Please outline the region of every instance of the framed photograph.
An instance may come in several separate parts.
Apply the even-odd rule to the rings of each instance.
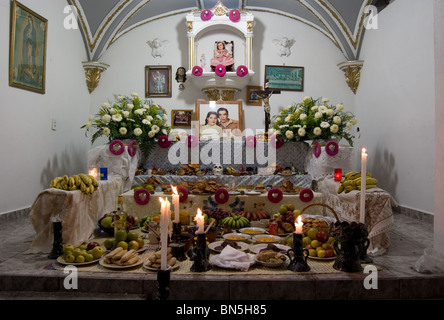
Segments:
[[[304,91],[304,67],[292,66],[285,66],[269,65],[265,65],[265,75],[264,84],[268,79],[269,83],[269,88],[272,89],[290,91]]]
[[[172,127],[177,128],[191,128],[192,123],[193,119],[193,110],[178,110],[174,109],[171,111]]]
[[[248,105],[252,105],[261,106],[262,104],[262,98],[259,96],[258,96],[256,92],[258,91],[262,91],[263,90],[262,86],[247,86],[246,98],[246,102]]]
[[[10,46],[9,67],[9,85],[15,87],[43,94],[45,93],[46,52],[47,36],[47,19],[44,18],[15,0],[12,2],[11,15]]]
[[[196,122],[196,133],[200,139],[205,140],[212,139],[220,137],[220,138],[237,136],[242,135],[243,127],[243,116],[242,101],[196,101],[195,112]]]
[[[172,82],[171,67],[169,64],[164,66],[146,66],[145,71],[146,97],[171,97],[172,95],[171,86]]]

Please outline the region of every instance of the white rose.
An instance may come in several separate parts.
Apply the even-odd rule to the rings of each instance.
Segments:
[[[117,95],[117,99],[120,103],[123,99],[123,97],[119,95],[118,97]]]
[[[136,136],[140,136],[142,133],[142,129],[138,128],[135,128],[133,131],[133,132]]]
[[[309,96],[307,96],[303,98],[303,102],[306,103],[310,102],[311,101],[311,97]]]
[[[341,124],[341,118],[339,116],[335,116],[334,118],[333,116],[333,122],[336,124]]]
[[[146,119],[143,119],[142,122],[143,124],[148,125],[152,123]]]
[[[108,111],[113,115],[117,113],[117,110],[113,108],[112,108]]]
[[[327,109],[326,113],[328,117],[329,116],[333,116],[334,114],[334,110],[332,109]]]
[[[132,95],[131,96],[135,97],[139,97],[138,93],[134,92],[130,94]]]
[[[300,128],[298,131],[298,135],[302,137],[305,136],[306,132],[307,131],[303,128]]]
[[[350,122],[347,122],[346,127],[348,130],[351,130],[353,126],[354,125]]]
[[[341,111],[345,108],[344,107],[342,104],[337,104],[336,106],[336,110]]]
[[[148,134],[149,138],[153,138],[155,136],[156,132],[152,131],[149,131]]]
[[[315,127],[313,131],[313,133],[317,136],[321,135],[322,131],[321,128],[317,127]]]
[[[314,117],[317,119],[323,118],[322,117],[322,113],[318,111],[319,112],[316,112]]]
[[[321,100],[323,104],[325,104],[329,102],[331,100],[327,98],[324,98]]]
[[[286,136],[289,140],[293,139],[294,135],[294,134],[291,130],[287,130],[285,134]]]
[[[106,127],[106,128],[103,129],[103,134],[105,135],[109,135],[111,131],[110,130],[110,129]]]
[[[355,118],[352,119],[352,124],[355,125],[357,124],[357,119]]]
[[[156,125],[153,125],[151,129],[153,131],[156,133],[159,132],[160,128]]]
[[[102,104],[102,108],[105,109],[109,109],[110,108],[110,104],[106,102]]]
[[[168,135],[168,133],[166,129],[162,129],[161,131],[164,135]]]
[[[126,118],[128,118],[129,114],[130,114],[129,111],[122,111],[123,116]]]
[[[144,104],[141,106],[145,109],[148,109],[149,107],[149,105],[145,104]]]
[[[125,135],[127,133],[127,129],[125,127],[121,127],[120,129],[119,127],[119,132],[121,135]]]
[[[121,119],[123,119],[121,114],[120,113],[116,113],[118,114],[114,114],[112,117],[112,120],[116,122],[119,122],[123,120]]]
[[[111,116],[108,114],[106,114],[102,116],[102,121],[107,124],[111,121]]]
[[[302,113],[300,116],[300,120],[302,121],[306,120],[307,116],[305,113]]]
[[[315,112],[318,111],[319,106],[318,108],[318,106],[313,106],[311,109],[311,111]]]
[[[142,116],[145,111],[145,109],[141,108],[136,110],[135,109],[134,114]]]
[[[89,130],[91,128],[92,124],[91,122],[87,122],[85,126],[86,129]]]
[[[324,121],[322,122],[321,122],[320,126],[323,128],[328,128],[330,125],[328,122]]]
[[[281,121],[281,118],[279,117],[277,117],[275,121],[275,123],[277,123]]]
[[[320,112],[325,113],[326,113],[327,109],[327,107],[325,106],[320,106],[319,108]]]
[[[285,122],[287,122],[287,123],[291,121],[291,115],[289,115],[285,118]]]
[[[131,110],[135,107],[134,106],[133,104],[127,104],[127,109]]]
[[[149,121],[153,121],[153,117],[150,115],[149,115],[145,118]]]
[[[339,128],[337,124],[333,124],[330,128],[330,132],[335,133],[337,133]]]

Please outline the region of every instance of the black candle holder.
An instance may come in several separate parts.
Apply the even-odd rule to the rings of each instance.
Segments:
[[[181,223],[179,222],[173,222],[173,230],[171,238],[173,242],[180,242],[181,240]]]
[[[207,252],[208,252],[206,241],[206,233],[197,233],[197,241],[195,249],[195,253],[191,248],[188,252],[190,259],[194,262],[190,269],[193,272],[205,272],[211,269],[211,265],[210,265]]]
[[[185,244],[182,242],[176,241],[178,242],[174,242],[170,243],[169,247],[171,247],[171,252],[173,256],[174,257],[179,261],[185,261],[187,258],[185,254]]]
[[[171,266],[167,266],[167,270],[163,270],[159,267],[157,271],[158,292],[157,299],[158,300],[168,300],[169,296],[170,286],[170,282]]]
[[[53,223],[53,235],[54,237],[52,251],[49,253],[48,258],[51,259],[55,259],[60,256],[63,255],[63,249],[62,228],[62,222],[60,221],[56,221],[54,222]]]
[[[308,255],[308,250],[302,247],[302,234],[293,233],[293,248],[288,250],[287,254],[290,259],[290,263],[287,269],[296,272],[307,272],[311,270],[307,263]],[[290,254],[290,253],[292,251],[294,256],[292,260]],[[306,253],[304,257],[304,252]]]

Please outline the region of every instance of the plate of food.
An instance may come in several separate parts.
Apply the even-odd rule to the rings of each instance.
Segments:
[[[100,265],[106,268],[113,269],[126,269],[135,267],[140,266],[143,262],[142,258],[135,249],[127,250],[119,247],[102,256],[99,262]]]
[[[266,229],[258,227],[245,227],[247,228],[243,228],[239,229],[240,232],[245,234],[252,235],[265,234],[267,233]]]
[[[222,241],[216,241],[209,244],[208,247],[211,250],[217,253],[219,253],[228,245],[234,248],[242,251],[246,251],[249,250],[249,246],[247,243],[234,241],[230,240],[226,240]]]
[[[70,262],[66,261],[64,256],[59,256],[56,261],[61,264],[67,266],[67,265],[80,266],[85,266],[97,263],[101,259],[94,259],[89,261],[79,262]]]
[[[274,268],[282,266],[284,263],[289,262],[289,257],[278,250],[278,251],[271,249],[264,249],[266,250],[262,250],[255,255],[255,261],[260,264],[267,267],[271,267]]]
[[[281,241],[282,239],[281,237],[274,235],[263,234],[259,235],[254,235],[252,239],[256,242],[259,243],[277,243]]]
[[[261,193],[260,191],[250,190],[251,191],[246,191],[245,194],[248,195],[260,195]]]
[[[148,260],[143,263],[143,268],[148,270],[157,272],[159,269],[161,265],[157,263],[150,261],[152,260]],[[171,265],[168,263],[167,263],[170,268],[171,266],[171,271],[173,271],[179,268],[180,264],[180,262],[174,258],[174,262],[175,263],[169,262],[173,264]]]
[[[287,176],[291,176],[297,174],[291,171],[283,171],[278,173],[280,174],[278,175]]]
[[[231,233],[227,234],[224,234],[223,237],[226,240],[238,241],[245,242],[249,240],[251,238],[250,235],[241,233]]]
[[[286,245],[276,243],[272,244],[260,243],[258,244],[250,245],[250,252],[257,254],[258,253],[262,250],[271,249],[278,250],[282,253],[287,253],[290,248],[291,250],[291,247]]]
[[[231,195],[237,195],[241,194],[241,192],[236,190],[235,190],[228,191],[228,194]]]
[[[104,257],[101,260],[100,258],[99,264],[104,267],[110,269],[127,269],[140,266],[143,262],[143,261],[142,257],[138,256],[135,263],[128,262],[127,264],[121,263],[123,264],[116,264],[116,262],[108,259]]]

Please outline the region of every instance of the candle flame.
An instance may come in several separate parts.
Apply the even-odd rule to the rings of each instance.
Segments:
[[[297,219],[297,221],[299,224],[302,223],[302,219],[300,214]]]
[[[362,153],[364,153],[365,154],[367,150],[365,149],[367,148],[362,148]]]
[[[174,195],[178,195],[177,187],[175,187],[171,185],[171,188]]]
[[[160,201],[162,205],[166,202],[165,201],[162,197],[159,197],[159,201]]]
[[[197,214],[195,218],[195,221],[199,216],[199,218],[203,217],[202,212],[200,208],[197,209]]]

